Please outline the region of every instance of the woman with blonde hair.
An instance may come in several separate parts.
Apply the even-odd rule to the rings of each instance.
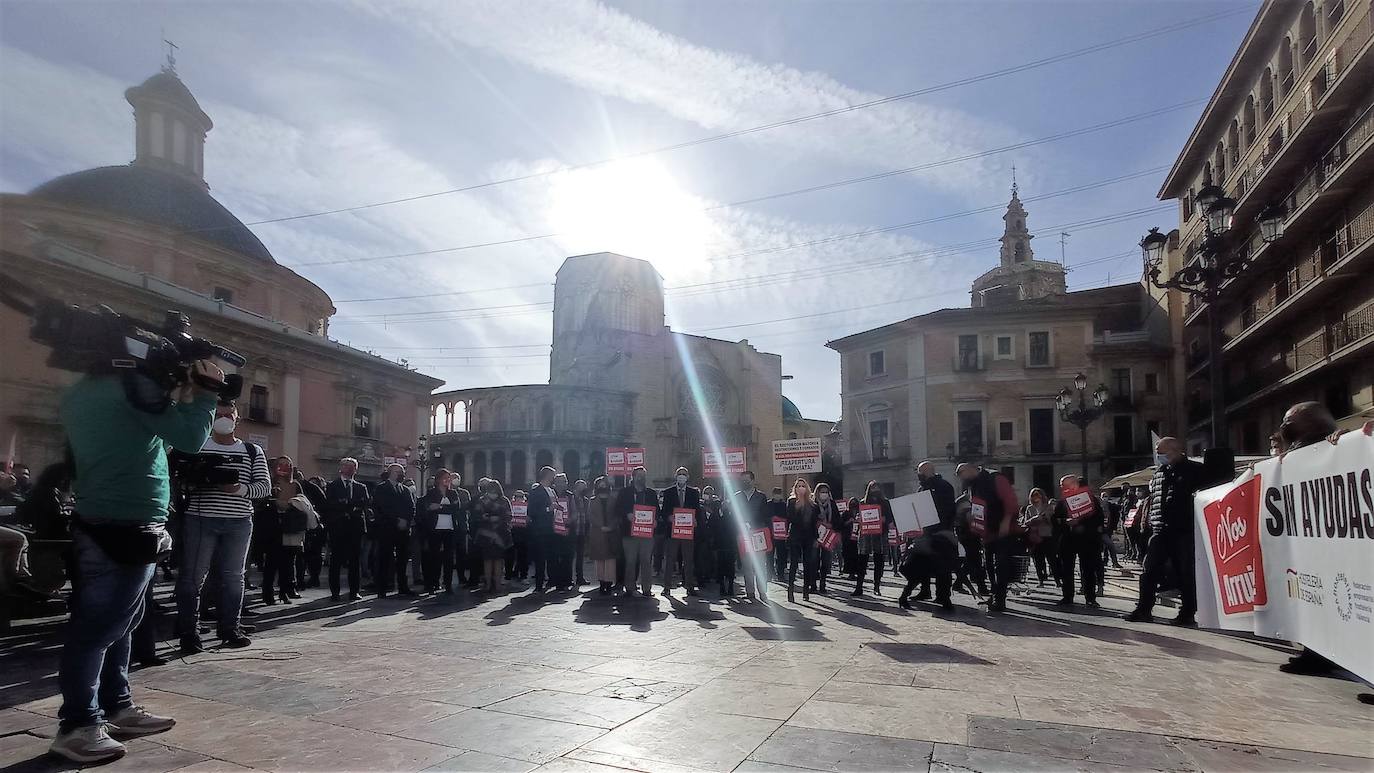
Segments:
[[[810,486],[804,478],[798,478],[794,483],[787,505],[788,537],[787,541],[788,559],[788,602],[795,601],[794,586],[798,561],[803,565],[803,599],[808,600],[815,583],[817,524],[819,520],[819,508],[814,500]]]

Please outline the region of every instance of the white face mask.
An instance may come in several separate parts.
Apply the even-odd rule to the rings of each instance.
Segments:
[[[232,417],[222,416],[215,419],[212,425],[212,430],[215,434],[224,435],[232,434],[236,427],[236,422]]]
[[[679,486],[685,485],[689,478],[685,475],[676,475],[676,481]]]

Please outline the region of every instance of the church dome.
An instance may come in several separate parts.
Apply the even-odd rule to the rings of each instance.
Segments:
[[[783,395],[782,400],[782,418],[784,422],[799,421],[803,421],[803,415],[793,401]]]
[[[204,187],[186,176],[138,165],[95,168],[59,177],[35,188],[30,195],[54,202],[88,208],[178,231],[257,260],[276,263],[270,252],[248,227],[209,194]],[[186,97],[194,101],[187,90]]]

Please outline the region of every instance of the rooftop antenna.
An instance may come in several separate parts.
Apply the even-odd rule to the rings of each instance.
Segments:
[[[167,46],[166,63],[162,69],[165,72],[175,74],[175,63],[176,65],[175,53],[179,48],[175,43],[166,38],[165,34],[165,30],[163,30],[162,42]]]

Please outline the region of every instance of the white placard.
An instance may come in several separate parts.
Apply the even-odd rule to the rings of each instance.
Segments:
[[[819,473],[822,469],[822,440],[818,438],[804,438],[800,439],[778,440],[772,442],[774,474],[781,475],[809,473]]]
[[[896,525],[903,535],[925,529],[939,524],[939,517],[930,491],[921,491],[912,494],[890,500]]]

